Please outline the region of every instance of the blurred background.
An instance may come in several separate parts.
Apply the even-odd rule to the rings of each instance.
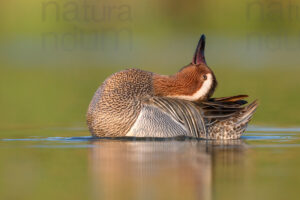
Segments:
[[[300,96],[298,92],[299,83],[300,43],[300,1],[250,0],[243,1],[233,0],[224,1],[218,0],[206,1],[192,0],[188,1],[170,0],[132,1],[110,0],[48,0],[20,1],[0,1],[0,111],[0,129],[4,130],[32,128],[34,127],[77,126],[85,127],[85,114],[90,100],[98,87],[108,75],[126,68],[137,68],[163,74],[172,74],[191,61],[198,39],[203,32],[207,36],[206,57],[209,66],[214,70],[220,84],[214,96],[225,96],[241,94],[249,94],[250,100],[259,99],[260,106],[252,122],[254,125],[299,126],[299,104]]]
[[[52,199],[101,199],[106,198],[151,199],[200,199],[297,199],[299,184],[299,143],[298,131],[300,126],[299,105],[300,23],[300,0],[266,0],[191,0],[187,1],[169,0],[10,0],[0,2],[0,150],[0,199]],[[206,34],[206,61],[215,72],[219,85],[214,96],[218,97],[242,94],[248,94],[250,101],[258,98],[260,105],[243,140],[218,142],[210,141],[149,142],[92,140],[84,136],[89,136],[85,121],[86,111],[93,94],[106,77],[115,72],[128,68],[138,68],[162,74],[174,74],[183,66],[191,62],[200,34]]]

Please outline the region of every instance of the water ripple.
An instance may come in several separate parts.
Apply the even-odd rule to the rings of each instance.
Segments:
[[[127,142],[142,141],[146,142],[151,141],[156,141],[160,142],[169,141],[203,141],[199,143],[202,143],[206,140],[185,137],[169,138],[145,138],[123,137],[114,138],[110,137],[97,138],[90,136],[68,137],[41,137],[34,136],[26,138],[8,138],[0,139],[0,143],[9,145],[14,144],[9,142],[20,142],[21,144],[31,148],[92,148],[96,146],[94,141],[98,142],[113,141],[129,141]],[[258,147],[264,148],[267,147],[300,147],[299,137],[300,135],[300,128],[287,128],[265,127],[257,127],[253,126],[248,128],[246,133],[242,136],[240,141],[246,142],[248,146],[257,148]],[[218,144],[217,140],[214,144]],[[27,142],[35,142],[30,144]]]

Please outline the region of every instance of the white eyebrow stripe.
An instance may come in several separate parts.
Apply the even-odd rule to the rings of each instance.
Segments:
[[[189,95],[183,95],[171,96],[167,96],[170,97],[175,98],[182,99],[190,101],[195,101],[200,99],[206,96],[209,91],[211,88],[213,83],[213,79],[212,74],[207,74],[207,78],[204,82],[200,89],[193,94],[188,96]]]

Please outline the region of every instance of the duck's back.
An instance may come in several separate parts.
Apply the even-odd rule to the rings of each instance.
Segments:
[[[89,106],[87,114],[87,123],[90,130],[94,136],[125,136],[138,117],[141,109],[141,100],[146,97],[153,95],[152,80],[153,73],[135,69],[130,69],[118,72],[117,72],[106,79],[96,92]]]

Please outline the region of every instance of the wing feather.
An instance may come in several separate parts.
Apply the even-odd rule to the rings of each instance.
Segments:
[[[230,102],[236,102],[242,100],[243,100],[249,96],[247,95],[236,95],[238,96],[223,97],[217,98],[213,98],[210,100],[215,101]]]
[[[236,96],[208,99],[207,101],[199,102],[192,102],[180,99],[171,98],[167,97],[152,97],[146,100],[145,99],[145,103],[155,107],[171,116],[173,120],[180,124],[188,131],[187,135],[194,137],[208,138],[208,128],[218,122],[239,116],[245,109],[244,103],[245,104],[248,102],[243,99],[249,96],[246,95],[240,95]]]
[[[172,116],[172,118],[185,127],[189,131],[191,136],[195,137],[199,137],[202,135],[206,135],[206,131],[205,124],[197,105],[193,103],[188,101],[171,98],[163,97],[153,97],[147,101],[145,102],[147,103],[155,106]]]

